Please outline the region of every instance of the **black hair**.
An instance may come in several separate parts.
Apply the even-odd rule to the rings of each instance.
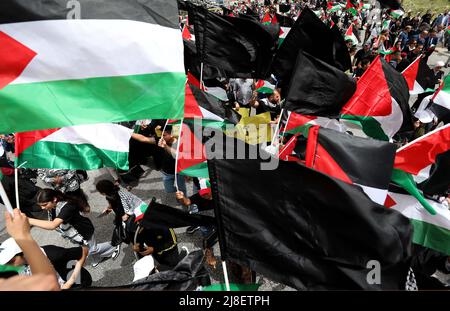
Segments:
[[[361,60],[361,65],[366,65],[370,64],[370,59],[366,58],[365,58]]]
[[[101,180],[96,184],[96,188],[100,193],[104,193],[106,196],[111,197],[115,195],[119,190],[119,187],[115,185],[112,181],[104,179],[105,180]]]
[[[36,198],[38,204],[50,202],[54,200],[55,198],[59,201],[66,201],[67,199],[62,192],[55,190],[47,188],[39,190],[39,191]]]

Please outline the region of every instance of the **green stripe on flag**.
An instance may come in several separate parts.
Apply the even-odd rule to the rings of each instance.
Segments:
[[[21,167],[26,168],[46,168],[92,170],[107,167],[118,168],[124,170],[128,170],[128,152],[121,152],[99,149],[89,144],[75,144],[45,141],[38,141],[30,147],[25,150],[21,153],[17,162],[18,166],[24,163]]]
[[[152,118],[157,119],[182,119],[184,111],[184,93],[186,77],[184,73],[170,73],[163,73],[110,77],[91,78],[87,79],[42,82],[23,84],[11,84],[0,90],[0,110],[5,117],[0,124],[0,132],[25,131],[94,123],[128,121]]]
[[[230,290],[233,291],[256,291],[260,288],[260,284],[240,284],[230,283]],[[226,285],[224,284],[215,284],[204,287],[203,287],[202,291],[226,291]]]
[[[426,210],[432,215],[436,215],[436,211],[434,209],[418,190],[415,182],[411,174],[405,172],[401,170],[393,168],[391,180],[395,183],[400,186],[419,201]]]
[[[202,163],[192,166],[181,171],[179,174],[187,176],[196,177],[209,178],[209,174],[207,162],[202,162]]]
[[[377,120],[372,117],[368,117],[348,115],[341,115],[341,119],[343,119],[360,126],[365,134],[370,137],[381,140],[388,141],[389,141],[389,137],[385,134],[380,124]]]
[[[450,256],[450,230],[422,221],[414,219],[410,219],[414,229],[413,232],[413,242],[420,245],[430,248]]]

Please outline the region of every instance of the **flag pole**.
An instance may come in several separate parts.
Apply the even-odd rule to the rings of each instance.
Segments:
[[[13,208],[5,191],[2,183],[0,181],[0,196],[2,199],[7,211],[12,215],[13,215]]]
[[[18,175],[18,169],[20,168],[28,162],[26,161],[20,165],[19,166],[15,168],[15,191],[16,203],[16,207],[20,210],[19,190]]]
[[[181,143],[182,125],[183,125],[184,117],[183,119],[182,117],[180,125],[181,124],[180,128],[179,133],[177,144],[176,154],[175,161],[175,181],[174,179],[176,191],[179,191],[177,179],[177,168],[179,152],[179,148]],[[188,194],[183,194],[186,195]]]
[[[289,112],[288,110],[288,115],[285,126],[284,127],[283,133],[282,135],[283,139],[286,131],[286,128],[288,124],[291,114],[290,110]]]
[[[275,129],[273,137],[272,136],[271,147],[274,143],[275,139],[276,136],[277,138],[278,133],[281,120],[284,112],[284,108],[282,109],[281,110],[281,111],[278,122],[277,121],[277,125]]]
[[[201,62],[200,67],[200,88],[201,90],[205,89],[203,87],[203,62]]]
[[[162,136],[161,135],[161,139],[163,135],[165,131],[168,124],[169,119],[167,119],[165,124],[161,133]]]
[[[227,269],[226,262],[224,261],[222,261],[222,265],[223,269],[224,277],[226,287],[226,291],[231,291],[229,281]]]

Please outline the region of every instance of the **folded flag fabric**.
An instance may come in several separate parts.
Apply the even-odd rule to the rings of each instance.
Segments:
[[[281,128],[280,132],[287,134],[295,134],[300,133],[307,138],[308,134],[308,131],[311,126],[318,125],[322,127],[332,129],[341,132],[345,132],[346,128],[344,124],[342,124],[337,120],[323,117],[304,115],[289,111],[285,125]]]
[[[353,96],[345,105],[341,111],[341,118],[359,124],[366,135],[381,140],[389,140],[398,132],[413,130],[412,116],[410,107],[408,103],[409,99],[408,85],[402,75],[391,66],[381,57],[378,56],[358,81],[356,91]]]
[[[19,132],[85,124],[126,121],[150,118],[163,119],[181,117],[183,112],[185,75],[183,61],[183,45],[178,23],[177,1],[150,0],[143,3],[137,0],[82,0],[80,16],[75,19],[66,19],[77,16],[76,10],[66,0],[38,1],[4,0],[0,2],[0,54],[2,58],[0,73],[0,109],[4,117],[0,123],[0,132]]]
[[[326,174],[339,179],[347,183],[360,186],[367,195],[375,202],[381,205],[385,202],[391,177],[396,148],[394,144],[389,143],[377,140],[353,136],[317,126],[313,126],[309,131],[306,152],[306,159],[305,165]]]
[[[107,167],[115,168],[123,170],[128,170],[128,163],[129,143],[133,130],[117,124],[103,123],[105,124],[82,125],[60,128],[16,133],[15,147],[16,157],[16,167],[33,168],[72,169],[89,170]]]

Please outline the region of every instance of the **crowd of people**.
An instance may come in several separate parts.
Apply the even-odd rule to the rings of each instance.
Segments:
[[[135,219],[135,210],[152,198],[151,190],[146,197],[139,197],[131,192],[146,171],[142,168],[152,159],[152,168],[160,172],[165,192],[172,194],[178,203],[178,207],[188,213],[211,213],[214,208],[208,179],[186,177],[175,172],[177,146],[179,139],[174,126],[168,125],[166,120],[141,120],[122,124],[136,130],[130,141],[129,171],[110,169],[111,178],[98,181],[95,185],[97,192],[105,197],[107,206],[100,215],[115,214],[110,230],[112,239],[98,244],[94,235],[98,229],[90,214],[92,209],[83,186],[89,175],[86,171],[59,169],[19,169],[19,199],[21,212],[15,209],[13,218],[9,213],[5,213],[7,232],[12,237],[2,243],[1,248],[8,250],[0,252],[0,265],[15,267],[1,273],[10,278],[0,278],[0,289],[34,289],[43,290],[68,289],[75,285],[87,287],[93,283],[85,267],[87,258],[91,258],[94,269],[105,260],[114,260],[119,256],[122,243],[131,245],[138,259],[151,255],[158,264],[148,274],[173,269],[189,251],[178,246],[176,234],[172,228],[154,228],[142,226]],[[257,1],[236,2],[228,9],[230,14],[238,15],[248,8],[257,13],[262,21],[265,14],[279,13],[295,19],[306,6],[314,10],[324,23],[337,25],[344,36],[346,30],[352,25],[358,42],[346,41],[351,58],[352,68],[346,73],[358,81],[376,57],[382,54],[397,71],[402,72],[419,56],[428,60],[438,47],[447,47],[450,52],[450,39],[446,30],[450,23],[450,13],[446,11],[432,14],[431,10],[414,15],[409,11],[398,17],[394,17],[392,10],[380,9],[374,6],[364,7],[355,15],[343,8],[331,13],[329,7],[339,3],[316,0],[282,2],[288,8],[281,13],[279,4],[260,5]],[[273,90],[268,93],[256,92],[256,80],[239,78],[225,79],[221,81],[232,107],[237,111],[247,108],[252,116],[269,111],[272,127],[278,123],[283,102],[282,93],[272,78]],[[14,163],[14,134],[1,135],[0,165],[3,176],[2,183],[15,208]],[[30,233],[30,225],[44,230],[54,230],[73,244],[72,249],[49,245],[39,248]],[[192,234],[198,230],[201,234],[207,264],[217,269],[218,254],[214,254],[212,237],[216,234],[215,226],[191,226],[186,229],[187,234]],[[440,120],[428,122],[415,118],[415,131],[405,136],[395,137],[395,142],[400,145],[426,134],[437,126]],[[450,273],[450,257],[422,248],[417,251],[422,256],[433,253],[434,258],[430,272],[423,273],[423,280],[429,278],[438,268]],[[247,268],[236,264],[231,266],[230,271],[236,282],[255,282],[255,275]],[[449,65],[450,58],[438,61],[433,67],[434,79],[429,85],[430,89],[437,89],[443,80],[445,68]],[[420,95],[411,105],[416,111],[424,97],[432,93],[428,92]],[[67,262],[75,260],[74,269],[67,269]],[[180,15],[181,24],[186,23],[186,15]],[[430,284],[424,281],[425,289]],[[192,189],[186,189],[192,184]],[[81,277],[82,282],[76,282]]]

